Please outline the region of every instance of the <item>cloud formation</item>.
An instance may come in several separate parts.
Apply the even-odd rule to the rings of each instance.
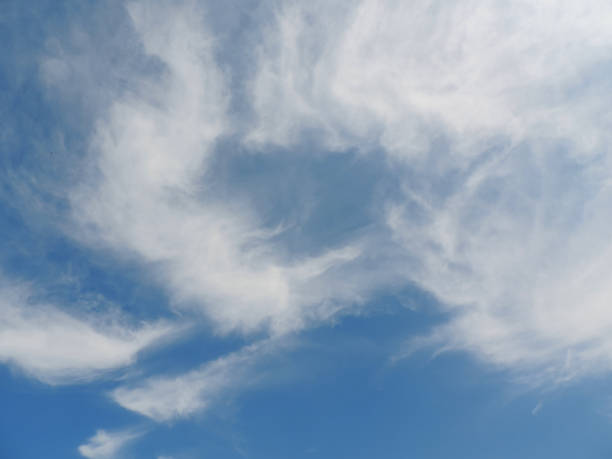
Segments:
[[[305,128],[320,128],[331,148],[371,148],[382,145],[388,153],[415,160],[424,159],[439,139],[445,137],[452,142],[453,166],[464,166],[462,156],[477,157],[493,140],[502,136],[512,143],[548,139],[570,141],[578,153],[596,153],[609,137],[605,126],[610,116],[600,95],[609,85],[603,72],[612,36],[607,24],[612,12],[607,2],[594,1],[585,3],[546,1],[537,4],[521,1],[505,2],[474,0],[457,4],[444,4],[427,0],[409,3],[366,0],[359,2],[312,2],[306,5],[288,1],[281,6],[258,51],[258,73],[251,86],[256,123],[250,137],[257,142],[291,145]]]
[[[110,394],[113,400],[123,407],[159,422],[171,421],[182,418],[186,418],[205,411],[222,397],[229,395],[249,384],[253,384],[257,378],[256,366],[268,354],[273,351],[274,345],[271,341],[254,344],[205,364],[197,369],[181,375],[152,377],[131,386],[123,386],[116,389]]]
[[[89,459],[108,459],[117,458],[120,451],[126,444],[140,436],[140,434],[128,431],[108,432],[104,430],[98,430],[95,435],[88,440],[85,444],[79,446],[78,450],[81,455]]]
[[[66,384],[84,382],[104,375],[110,371],[132,364],[140,351],[169,337],[178,330],[174,325],[162,322],[143,324],[137,327],[126,325],[117,315],[105,314],[74,316],[53,305],[36,302],[31,299],[32,295],[25,287],[1,287],[0,292],[0,361],[16,366],[30,376],[48,384]]]
[[[407,187],[407,202],[390,208],[387,222],[408,252],[420,255],[412,277],[421,285],[435,294],[453,310],[453,319],[436,329],[431,339],[436,345],[469,350],[486,361],[527,374],[536,379],[561,381],[592,372],[609,370],[612,360],[610,330],[612,319],[607,306],[611,292],[608,280],[612,272],[610,261],[610,233],[606,211],[612,202],[608,175],[598,162],[583,167],[559,152],[540,155],[527,151],[515,150],[467,174],[449,196],[427,196]]]
[[[24,246],[38,241],[47,227],[65,232],[47,261],[18,268],[36,278],[42,265],[71,255],[76,244],[84,265],[99,256],[134,270],[129,282],[160,286],[166,296],[152,306],[148,320],[135,325],[129,311],[84,313],[74,304],[46,303],[28,289],[0,286],[0,362],[48,384],[82,383],[136,363],[138,354],[185,330],[179,326],[154,319],[152,309],[161,305],[216,340],[232,335],[244,347],[180,374],[135,372],[107,395],[120,406],[160,423],[194,417],[245,387],[271,366],[266,358],[275,341],[367,308],[381,292],[386,299],[399,289],[416,285],[434,296],[445,317],[435,327],[408,338],[400,358],[422,348],[463,351],[530,384],[559,384],[612,369],[612,282],[611,112],[612,6],[606,2],[468,0],[463,2],[374,0],[305,2],[264,0],[251,9],[238,1],[216,18],[209,14],[224,9],[204,0],[141,0],[118,5],[96,25],[113,40],[101,40],[82,23],[63,35],[46,39],[37,77],[19,89],[29,96],[10,98],[15,107],[42,107],[46,95],[62,107],[26,116],[39,131],[23,150],[46,151],[49,138],[56,151],[23,160],[20,149],[6,161],[4,201],[11,202],[10,216],[32,214],[28,222],[14,221],[9,227],[25,233],[34,221],[38,230],[13,244]],[[78,450],[85,457],[114,457],[137,433],[100,431]],[[317,192],[295,183],[277,189],[284,166],[290,162]],[[14,124],[0,135],[16,145],[26,128]],[[358,168],[378,170],[367,177],[377,186],[362,188]],[[59,179],[39,164],[54,158],[54,171],[73,168]],[[60,112],[72,114],[56,122],[40,119]],[[354,211],[358,224],[336,225]],[[343,228],[327,240],[321,227]],[[330,163],[347,178],[323,170]],[[55,131],[62,122],[75,123],[62,132]],[[74,22],[97,15],[85,10]],[[236,32],[224,30],[224,21],[234,24]],[[39,83],[46,94],[29,91]],[[147,318],[148,303],[137,310]],[[57,270],[44,272],[47,281]]]
[[[214,38],[208,35],[203,14],[190,1],[179,4],[143,2],[131,4],[128,9],[147,55],[163,63],[164,71],[157,82],[148,84],[142,94],[116,97],[107,114],[97,125],[91,143],[91,170],[97,171],[93,178],[86,180],[71,195],[78,237],[90,244],[110,248],[120,253],[135,257],[149,267],[174,296],[175,306],[203,311],[224,332],[237,330],[247,332],[265,329],[277,334],[302,328],[306,322],[326,319],[345,305],[361,301],[373,285],[359,275],[360,267],[352,263],[361,255],[360,241],[349,240],[342,245],[312,256],[284,257],[271,240],[279,230],[263,226],[259,215],[238,199],[218,199],[208,192],[209,166],[217,140],[232,131],[226,115],[229,95],[225,76],[214,59]],[[328,273],[337,279],[340,268],[347,274],[346,280],[329,286]]]
[[[610,297],[609,227],[610,189],[609,81],[605,77],[612,45],[612,33],[607,25],[612,9],[606,2],[499,2],[478,0],[453,4],[425,1],[408,3],[367,1],[282,5],[258,52],[259,71],[251,86],[256,118],[249,140],[258,144],[296,145],[307,127],[322,135],[329,149],[384,150],[403,176],[403,197],[387,202],[387,224],[404,250],[410,279],[434,294],[449,308],[452,317],[424,341],[445,348],[468,350],[487,362],[519,372],[532,382],[559,381],[611,368],[612,358],[608,301]]]
[[[158,63],[159,74],[132,82],[139,90],[115,94],[93,131],[87,165],[91,172],[70,195],[77,239],[141,261],[172,294],[173,308],[201,311],[221,331],[288,333],[329,319],[368,298],[372,292],[411,281],[438,297],[450,313],[448,322],[436,328],[425,341],[446,348],[468,350],[489,363],[531,375],[532,379],[561,381],[609,367],[612,357],[607,331],[612,318],[606,311],[609,239],[606,213],[610,203],[609,107],[608,56],[612,48],[611,7],[604,2],[501,2],[477,0],[456,4],[422,1],[411,4],[365,0],[358,2],[285,3],[268,8],[275,15],[257,24],[262,43],[252,50],[257,72],[235,75],[219,65],[215,38],[200,3],[134,2],[127,8],[146,57]],[[220,198],[211,193],[211,165],[220,141],[231,136],[260,151],[271,145],[289,150],[311,135],[330,153],[346,149],[391,162],[393,178],[402,184],[401,194],[378,203],[384,220],[363,238],[347,238],[331,249],[312,255],[286,254],[274,239],[283,228],[269,228],[249,203],[230,195]],[[233,123],[229,79],[247,88],[250,123]]]

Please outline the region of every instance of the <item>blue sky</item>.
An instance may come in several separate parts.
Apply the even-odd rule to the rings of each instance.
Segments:
[[[186,459],[209,458],[603,458],[612,455],[612,393],[609,388],[612,365],[612,224],[611,85],[612,7],[606,2],[468,0],[464,2],[328,1],[8,1],[0,13],[0,407],[0,458]]]

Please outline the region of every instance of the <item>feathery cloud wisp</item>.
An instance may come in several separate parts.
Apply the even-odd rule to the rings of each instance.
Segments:
[[[274,347],[268,342],[254,344],[240,350],[207,363],[198,369],[174,377],[168,376],[152,377],[132,386],[123,386],[116,389],[110,394],[113,400],[126,409],[139,413],[156,421],[161,422],[170,421],[181,418],[186,418],[205,411],[220,398],[243,388],[247,381],[254,382],[256,378],[256,366]]]
[[[79,446],[78,450],[81,455],[89,459],[109,459],[116,458],[121,449],[129,442],[140,436],[141,434],[127,431],[109,432],[102,430],[98,430],[94,436],[90,438],[87,442]]]
[[[0,361],[16,366],[32,377],[49,384],[67,384],[88,381],[134,362],[138,353],[177,332],[178,328],[170,323],[156,322],[134,327],[123,325],[116,318],[99,315],[75,317],[53,305],[32,303],[29,292],[23,287],[15,288],[1,287],[0,292]]]

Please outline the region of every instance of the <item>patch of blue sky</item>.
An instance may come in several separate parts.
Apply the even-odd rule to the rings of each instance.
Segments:
[[[306,254],[311,255],[336,246],[346,240],[360,235],[379,224],[384,210],[380,205],[381,201],[400,197],[400,183],[389,165],[382,161],[380,152],[363,154],[353,151],[328,152],[313,139],[290,150],[279,148],[269,148],[263,151],[250,151],[230,140],[220,142],[207,175],[203,178],[205,194],[245,202],[257,212],[266,227],[272,230],[283,229],[274,238],[289,255],[299,256]]]
[[[606,434],[610,422],[604,416],[593,416],[599,405],[592,397],[592,391],[605,391],[605,381],[594,382],[580,388],[546,394],[536,393],[520,394],[500,376],[461,356],[446,354],[433,359],[429,353],[395,366],[382,365],[387,353],[377,331],[395,329],[400,336],[410,329],[418,330],[424,325],[413,312],[377,316],[372,325],[369,318],[351,318],[333,327],[324,327],[303,338],[310,343],[288,356],[278,382],[246,392],[206,415],[162,425],[147,422],[118,408],[99,395],[101,386],[52,389],[36,387],[13,378],[3,379],[15,386],[4,386],[3,394],[12,394],[3,405],[15,411],[15,417],[3,424],[3,446],[16,458],[47,454],[49,458],[76,457],[73,444],[100,427],[137,425],[150,434],[125,448],[127,457],[146,457],[163,454],[184,458],[195,458],[210,455],[221,458],[281,458],[290,455],[297,458],[351,456],[365,458],[381,455],[391,458],[411,456],[441,458],[450,456],[511,458],[520,455],[536,458],[551,454],[565,459],[582,453],[590,457],[604,457],[609,450]],[[533,417],[531,411],[541,398],[545,401],[542,411]],[[36,436],[37,442],[27,441]],[[16,422],[21,426],[14,432]]]

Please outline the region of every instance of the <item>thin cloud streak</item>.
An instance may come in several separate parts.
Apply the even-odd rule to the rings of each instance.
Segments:
[[[78,450],[81,455],[89,459],[111,459],[119,457],[120,451],[130,442],[142,435],[142,433],[127,431],[122,431],[110,432],[103,430],[98,430],[95,435],[88,439],[87,442],[79,446]]]
[[[140,351],[169,339],[182,328],[167,322],[153,322],[135,327],[124,324],[121,317],[101,314],[75,317],[53,305],[32,302],[32,293],[24,286],[13,287],[0,287],[0,361],[19,368],[26,374],[43,382],[51,385],[81,383],[105,376],[110,372],[134,363]]]
[[[209,409],[223,397],[234,395],[238,391],[243,391],[248,384],[254,384],[257,379],[257,368],[267,356],[277,351],[274,341],[266,341],[251,345],[205,364],[198,369],[175,376],[161,376],[148,378],[133,385],[119,387],[110,394],[112,399],[122,407],[135,412],[159,422],[167,422],[179,419],[192,417]]]

